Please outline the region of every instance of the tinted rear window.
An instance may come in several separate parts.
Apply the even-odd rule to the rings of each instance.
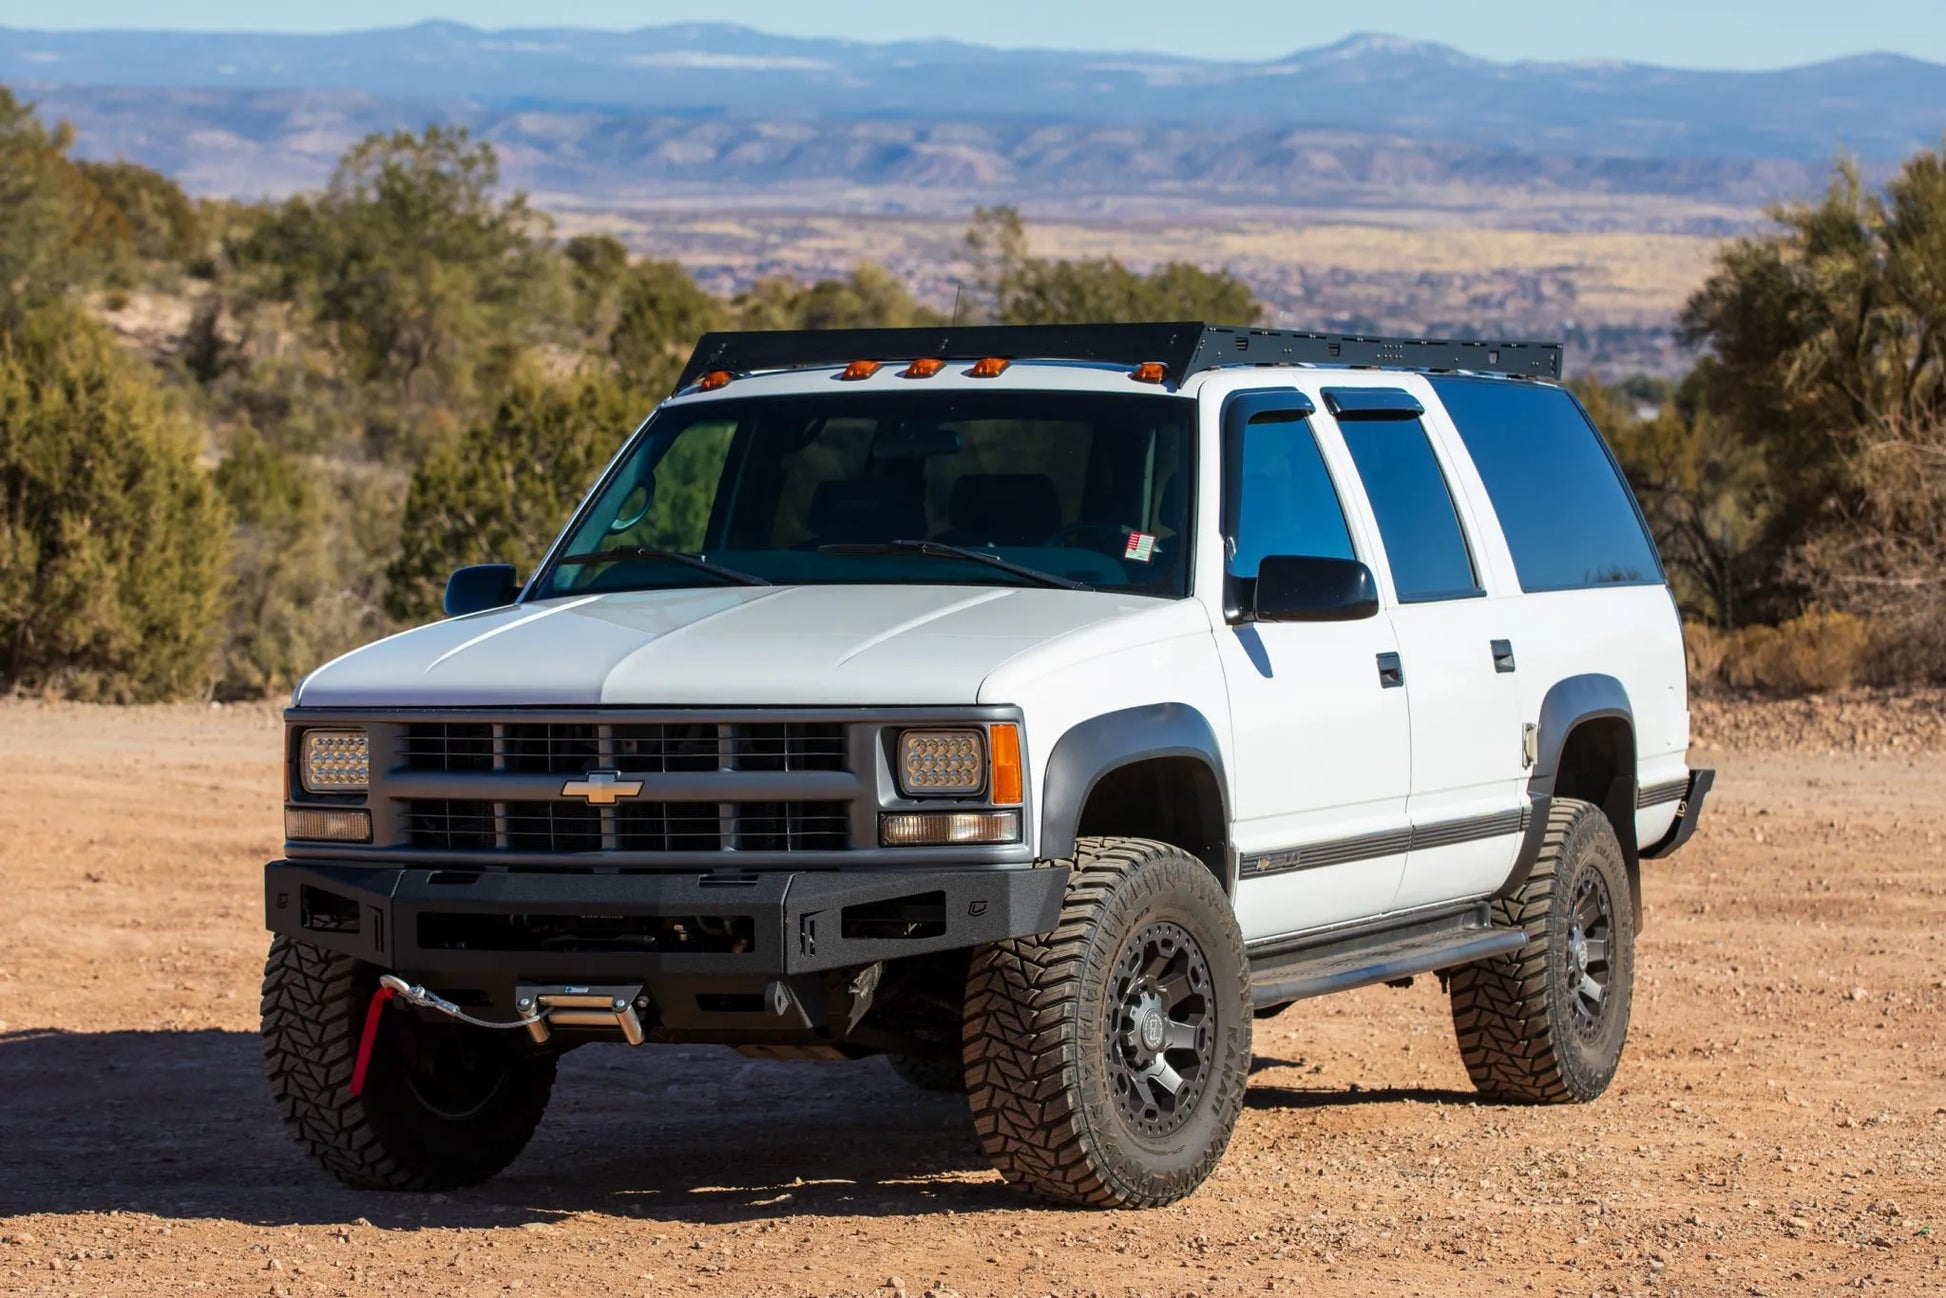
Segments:
[[[1421,423],[1418,419],[1365,421],[1340,419],[1341,432],[1358,469],[1381,534],[1399,601],[1412,603],[1471,597],[1482,594],[1448,485]]]
[[[1506,537],[1522,588],[1531,593],[1605,585],[1659,584],[1664,580],[1660,564],[1637,507],[1610,453],[1577,403],[1564,390],[1538,385],[1455,378],[1432,380],[1480,474]]]

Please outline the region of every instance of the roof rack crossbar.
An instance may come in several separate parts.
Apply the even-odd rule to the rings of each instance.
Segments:
[[[1201,371],[1223,367],[1305,365],[1436,371],[1469,371],[1557,381],[1562,377],[1562,345],[1530,341],[1400,339],[1184,322],[1167,323],[1029,326],[964,326],[890,329],[712,332],[703,336],[681,375],[676,390],[685,390],[707,373],[719,370],[740,373],[843,366],[859,358],[891,363],[931,357],[949,361],[974,361],[990,356],[1135,366],[1160,360],[1176,384]]]

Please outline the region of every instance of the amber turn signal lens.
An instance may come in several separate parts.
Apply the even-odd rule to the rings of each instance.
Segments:
[[[728,385],[734,379],[730,371],[719,370],[706,373],[700,380],[697,385],[699,391],[708,392],[720,389]]]
[[[1167,376],[1167,368],[1164,364],[1157,362],[1148,362],[1138,366],[1133,373],[1132,377],[1138,382],[1157,384],[1163,383]]]
[[[934,377],[945,368],[945,361],[937,358],[921,358],[913,361],[903,373],[903,377],[910,379],[922,379]]]
[[[987,357],[975,363],[969,372],[970,377],[981,379],[997,378],[1009,368],[1010,360],[998,357]]]
[[[856,360],[849,364],[839,377],[844,381],[859,381],[871,378],[881,367],[881,363],[874,360]]]
[[[1023,802],[1023,776],[1019,734],[1017,725],[1009,723],[992,725],[989,734],[992,800],[997,805],[1017,805]]]

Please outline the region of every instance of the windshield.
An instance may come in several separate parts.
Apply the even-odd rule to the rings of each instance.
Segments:
[[[599,591],[688,587],[756,580],[779,584],[1083,585],[1101,590],[1172,597],[1186,593],[1194,401],[1164,396],[1032,392],[869,395],[856,393],[717,401],[663,409],[648,423],[576,522],[535,589],[539,598]]]

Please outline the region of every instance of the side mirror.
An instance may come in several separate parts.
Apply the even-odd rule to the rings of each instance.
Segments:
[[[444,612],[449,617],[457,617],[505,606],[512,603],[519,591],[515,567],[504,564],[486,564],[460,568],[450,576],[444,594]]]
[[[1368,566],[1354,560],[1304,556],[1275,555],[1262,558],[1255,586],[1252,612],[1255,620],[1265,622],[1320,622],[1361,620],[1376,616],[1380,608],[1375,580]]]

